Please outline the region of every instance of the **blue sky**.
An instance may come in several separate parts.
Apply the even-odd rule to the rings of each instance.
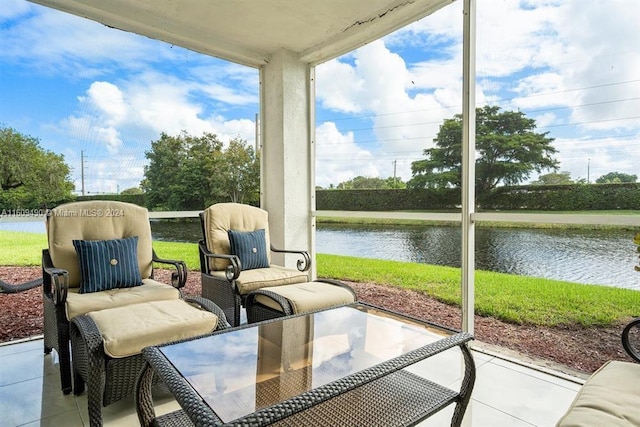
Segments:
[[[84,157],[85,189],[88,193],[113,192],[139,185],[146,162],[144,154],[162,132],[174,135],[184,130],[195,136],[212,131],[224,141],[239,137],[251,144],[255,143],[255,118],[258,111],[258,71],[203,55],[20,0],[4,0],[0,13],[0,124],[38,138],[43,148],[65,155],[78,191],[80,187],[81,153]],[[597,179],[612,170],[640,176],[640,44],[637,0],[614,0],[607,2],[478,0],[477,51],[477,105],[493,104],[507,110],[519,110],[537,120],[539,131],[551,132],[562,169],[574,178]],[[359,175],[388,177],[394,174],[408,181],[411,162],[423,158],[422,151],[432,145],[441,122],[461,111],[462,1],[458,1],[432,15],[369,45],[317,67],[317,184],[327,188]]]

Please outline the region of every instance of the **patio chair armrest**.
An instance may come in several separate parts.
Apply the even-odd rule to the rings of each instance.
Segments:
[[[174,272],[172,272],[171,279],[171,285],[179,289],[185,286],[187,278],[187,270],[186,266],[185,261],[164,259],[157,257],[154,249],[152,261],[155,263],[169,264],[174,266],[177,270]]]
[[[216,330],[226,329],[231,327],[227,320],[223,310],[210,300],[200,296],[190,296],[183,299],[190,304],[195,304],[208,311],[212,313],[218,317],[218,324]]]
[[[624,329],[622,335],[622,341],[623,347],[628,354],[633,359],[637,362],[640,362],[640,342],[631,343],[634,336],[636,341],[640,336],[640,318],[634,318]],[[634,327],[638,329],[635,333],[631,333]]]
[[[42,254],[43,278],[43,291],[44,295],[51,299],[56,306],[64,305],[66,301],[69,287],[68,271],[66,270],[54,267],[48,250],[44,249]]]
[[[210,253],[203,240],[199,240],[199,248],[201,268],[201,273],[210,274],[209,261],[211,259],[226,259],[230,264],[225,271],[225,275],[228,281],[232,282],[239,277],[241,270],[241,264],[240,259],[235,255]]]
[[[311,259],[307,251],[295,250],[290,250],[278,249],[271,245],[271,251],[278,253],[299,254],[302,258],[297,260],[297,269],[302,272],[305,272],[309,270],[311,266]]]

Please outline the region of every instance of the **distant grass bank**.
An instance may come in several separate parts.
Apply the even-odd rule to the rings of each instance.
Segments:
[[[493,317],[512,323],[550,326],[567,325],[598,326],[610,325],[629,317],[640,315],[640,292],[636,291],[596,285],[584,285],[568,282],[482,271],[477,271],[475,277],[475,300],[476,314]],[[370,282],[422,292],[448,304],[460,305],[460,268],[455,268],[396,261],[378,260],[334,255],[318,254],[318,277],[328,277],[359,282]],[[0,265],[27,266],[40,266],[41,250],[46,247],[46,237],[42,234],[0,231]],[[200,270],[197,245],[193,243],[180,243],[155,241],[154,248],[160,258],[183,259],[190,270]]]
[[[393,225],[416,226],[423,226],[427,225],[436,226],[459,226],[460,222],[450,221],[424,220],[402,219],[370,218],[335,217],[317,216],[316,221],[320,224],[336,224],[392,226]],[[539,223],[496,221],[477,221],[476,226],[482,228],[532,228],[557,229],[637,229],[637,227],[614,225],[570,224],[557,224]],[[548,211],[504,211],[500,213],[541,214],[568,215],[621,215],[640,216],[640,210],[608,210],[606,211],[557,211],[552,212]]]

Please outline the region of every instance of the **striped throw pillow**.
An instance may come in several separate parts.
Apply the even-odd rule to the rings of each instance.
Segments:
[[[73,245],[78,255],[81,275],[80,293],[89,293],[118,288],[126,288],[141,285],[142,281],[138,263],[137,250],[138,236],[128,238],[109,240],[73,240]]]
[[[240,259],[241,265],[241,270],[246,270],[269,267],[264,228],[250,232],[245,232],[234,230],[229,230],[228,235],[230,243],[230,251],[232,255],[236,255]]]

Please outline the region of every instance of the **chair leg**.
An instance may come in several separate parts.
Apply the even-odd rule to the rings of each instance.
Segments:
[[[80,395],[85,391],[85,387],[86,385],[83,379],[80,374],[75,370],[77,369],[73,369],[73,391],[76,396]]]
[[[89,368],[89,374],[90,378],[89,381],[87,393],[89,418],[91,427],[100,427],[103,425],[102,420],[102,393],[105,388],[105,373],[103,369],[95,369]]]
[[[238,326],[240,323],[240,315],[241,307],[240,300],[241,299],[237,298],[234,305],[233,321],[233,325],[231,326]]]
[[[72,377],[71,358],[69,344],[70,346],[68,331],[68,325],[66,333],[59,331],[58,342],[58,351],[61,386],[64,395],[71,393],[72,389]]]

